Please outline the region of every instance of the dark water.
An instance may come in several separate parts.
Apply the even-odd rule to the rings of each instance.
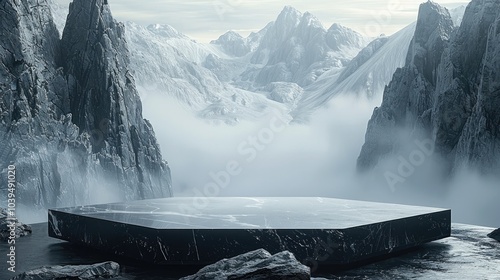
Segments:
[[[455,224],[452,231],[452,237],[441,241],[433,242],[391,258],[356,267],[341,271],[326,267],[321,267],[322,271],[315,271],[313,276],[331,279],[447,279],[453,280],[460,279],[500,279],[500,243],[486,236],[493,229],[481,227]],[[43,266],[87,264],[92,264],[107,261],[115,261],[121,265],[121,276],[114,279],[175,279],[196,273],[201,267],[183,266],[152,266],[132,260],[117,257],[48,237],[46,223],[32,226],[34,233],[30,236],[19,239],[16,244],[17,265],[15,273],[7,272],[7,258],[8,244],[0,242],[0,280],[9,279],[20,273]]]
[[[16,243],[16,255],[17,259],[16,268],[16,273],[12,273],[7,270],[8,266],[6,253],[10,245],[4,243],[0,243],[0,280],[9,279],[23,272],[28,271],[43,266],[68,265],[91,264],[109,261],[114,261],[120,264],[122,271],[122,279],[176,279],[196,273],[202,267],[191,267],[187,266],[179,267],[156,267],[141,263],[135,260],[131,260],[118,257],[55,239],[48,236],[48,232],[47,223],[38,224],[32,225],[33,233],[32,235],[18,239]]]

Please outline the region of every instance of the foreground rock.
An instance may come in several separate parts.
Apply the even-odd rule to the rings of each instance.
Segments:
[[[488,233],[488,237],[492,238],[500,242],[500,228],[496,230],[489,234]]]
[[[119,264],[114,262],[105,262],[92,265],[68,266],[63,266],[43,267],[21,274],[11,280],[29,280],[70,279],[97,279],[110,278],[118,276],[120,268]]]
[[[180,280],[201,280],[216,279],[223,280],[228,279],[237,280],[252,280],[293,279],[295,280],[310,279],[310,268],[297,261],[293,254],[287,251],[272,255],[263,249],[259,249],[230,259],[225,259],[204,268],[194,275],[182,278]]]
[[[8,241],[10,236],[11,236],[11,230],[13,224],[15,227],[15,237],[10,238],[16,238],[16,239],[21,237],[26,236],[32,233],[32,231],[31,227],[22,223],[20,223],[16,218],[12,221],[8,221],[8,219],[9,215],[6,209],[0,208],[0,241]]]

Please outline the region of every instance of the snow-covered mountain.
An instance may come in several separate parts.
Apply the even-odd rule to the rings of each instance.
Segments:
[[[163,94],[172,96],[204,118],[229,123],[235,123],[243,119],[257,119],[270,112],[281,114],[284,118],[290,118],[290,112],[298,106],[302,97],[306,93],[305,86],[315,83],[320,76],[329,71],[338,71],[347,65],[368,43],[367,39],[349,28],[334,23],[328,30],[310,13],[303,14],[291,7],[285,7],[275,22],[271,22],[258,32],[250,34],[246,39],[231,30],[209,44],[199,43],[180,33],[170,26],[164,25],[152,25],[145,27],[130,22],[126,24],[126,36],[131,49],[131,66],[142,97],[146,99],[149,94]]]
[[[336,96],[340,94],[346,94],[364,96],[371,98],[378,98],[383,91],[385,86],[389,83],[396,69],[405,65],[406,55],[415,30],[415,22],[402,30],[391,36],[377,38],[360,51],[357,56],[348,63],[346,67],[339,69],[333,69],[327,72],[319,78],[317,82],[305,88],[307,92],[299,102],[298,106],[291,114],[296,121],[305,122],[310,114]]]
[[[233,124],[242,119],[255,120],[270,112],[276,112],[283,115],[287,115],[287,109],[285,105],[269,99],[264,95],[238,88],[229,83],[232,77],[247,66],[236,58],[229,56],[216,46],[199,43],[178,32],[172,27],[165,25],[152,25],[145,27],[129,22],[126,26],[126,38],[132,50],[131,55],[131,65],[142,99],[148,98],[148,94],[161,94],[175,97],[183,105],[193,110],[201,117],[205,119]]]
[[[237,57],[242,57],[248,54],[256,51],[260,44],[263,37],[267,32],[269,28],[273,25],[271,22],[270,24],[258,32],[252,32],[248,37],[244,38],[239,34],[233,31],[229,31],[222,35],[216,40],[213,41],[209,44],[220,46],[224,52],[230,55]]]
[[[264,65],[264,67],[249,68],[242,76],[242,81],[251,81],[258,86],[265,86],[275,82],[286,82],[295,83],[302,87],[312,84],[325,72],[333,68],[340,68],[347,64],[369,41],[355,31],[334,23],[327,31],[318,19],[308,12],[303,14],[291,7],[286,6],[275,21],[268,26],[258,48],[251,56],[251,63],[257,65]]]
[[[202,118],[233,124],[245,119],[254,120],[272,112],[303,122],[317,109],[339,94],[352,94],[379,99],[384,88],[390,81],[397,68],[404,67],[409,46],[415,30],[415,22],[392,36],[377,38],[371,41],[353,30],[335,23],[329,29],[325,29],[320,21],[308,12],[302,13],[292,7],[286,6],[274,21],[268,24],[261,30],[244,37],[233,31],[227,32],[209,44],[198,43],[168,25],[155,25],[143,26],[130,22],[126,23],[125,33],[131,50],[130,58],[132,71],[142,99],[154,94],[171,96]],[[55,21],[60,29],[65,25],[65,8],[52,3]],[[465,7],[461,6],[451,11],[455,25],[459,26]]]

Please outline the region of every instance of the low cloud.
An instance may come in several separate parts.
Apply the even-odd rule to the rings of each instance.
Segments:
[[[374,108],[379,102],[346,97],[340,97],[331,101],[329,107],[321,109],[312,116],[309,125],[292,124],[276,134],[271,142],[258,152],[256,158],[249,161],[247,156],[238,152],[239,145],[269,126],[269,118],[259,123],[242,123],[236,126],[214,125],[196,118],[175,101],[167,97],[149,96],[144,104],[146,116],[151,119],[164,154],[172,169],[174,190],[177,196],[261,196],[320,196],[438,207],[453,209],[453,220],[457,222],[499,227],[498,214],[500,206],[495,200],[500,194],[497,179],[484,177],[473,171],[461,170],[451,180],[443,175],[440,168],[443,162],[437,155],[431,155],[421,164],[417,164],[411,174],[402,174],[405,180],[392,187],[384,174],[391,172],[397,175],[401,158],[409,157],[411,152],[390,156],[372,172],[361,176],[356,171],[356,161],[363,143],[368,121]],[[211,174],[217,174],[226,170],[228,162],[238,162],[239,173],[235,176],[231,175],[228,183],[214,192],[212,183],[218,183]]]

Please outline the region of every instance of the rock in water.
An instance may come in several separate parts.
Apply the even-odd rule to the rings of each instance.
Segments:
[[[489,234],[488,233],[488,237],[489,237],[496,240],[500,242],[500,228],[496,230]]]
[[[16,239],[21,237],[26,236],[32,233],[31,227],[20,222],[16,219],[12,220],[7,220],[11,216],[6,209],[0,208],[0,241],[7,241],[14,238]],[[11,232],[16,233],[11,239]]]
[[[52,18],[47,0],[5,0],[0,7],[0,110],[0,171],[5,179],[7,164],[12,163],[16,166],[17,197],[20,204],[41,209],[45,208],[87,204],[108,199],[138,199],[171,196],[171,183],[169,166],[163,160],[151,125],[142,118],[142,106],[135,89],[134,80],[128,69],[128,50],[123,35],[123,25],[115,23],[105,0],[80,1],[73,1],[62,40]]]
[[[406,66],[395,73],[392,81],[385,90],[382,105],[375,110],[369,123],[365,142],[358,160],[358,170],[364,170],[374,168],[382,158],[388,155],[403,152],[409,138],[430,142],[437,153],[448,163],[447,172],[465,165],[490,173],[498,172],[500,165],[500,86],[499,39],[498,32],[500,20],[500,1],[473,0],[467,7],[461,27],[456,29],[447,10],[430,1],[421,5],[416,30],[407,58]]]
[[[293,254],[287,251],[272,255],[264,249],[260,249],[229,259],[225,259],[204,268],[194,275],[182,278],[181,280],[206,280],[210,279],[227,280],[279,280],[283,279],[306,280],[310,279],[310,268],[297,261]]]
[[[119,264],[114,262],[106,262],[92,265],[68,266],[63,266],[43,267],[27,272],[23,273],[12,279],[13,280],[36,280],[69,279],[85,280],[88,279],[106,279],[118,276],[120,268]]]

